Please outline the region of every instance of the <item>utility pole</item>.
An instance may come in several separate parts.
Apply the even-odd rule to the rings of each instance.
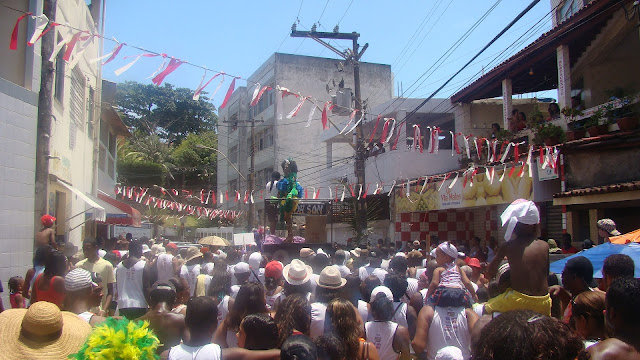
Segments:
[[[301,37],[310,38],[318,42],[346,60],[350,62],[353,66],[354,78],[354,88],[356,119],[360,118],[362,114],[362,106],[360,80],[359,63],[362,56],[368,47],[368,42],[363,46],[362,50],[359,50],[358,38],[360,34],[356,32],[348,33],[340,33],[337,25],[332,32],[317,32],[315,23],[312,27],[311,31],[297,31],[295,23],[292,27],[291,37]],[[356,127],[355,170],[355,174],[357,179],[358,185],[366,187],[365,174],[365,165],[363,135],[363,124],[361,123]],[[366,199],[362,196],[356,203],[356,227],[358,242],[362,242],[363,235],[367,227],[367,218]],[[352,49],[348,49],[344,51],[340,51],[322,39],[348,40],[352,40]]]
[[[255,187],[255,122],[263,122],[263,120],[257,120],[253,119],[247,120],[239,120],[234,122],[241,123],[250,123],[250,157],[250,163],[248,181],[248,193],[250,197]],[[254,227],[255,223],[255,204],[249,200],[249,208],[247,218],[247,231],[251,231]],[[225,120],[224,123],[229,123],[230,121]],[[242,175],[239,171],[239,175],[242,176]]]
[[[50,143],[53,94],[54,66],[49,59],[53,51],[55,31],[49,31],[41,38],[41,78],[38,102],[36,153],[34,208],[34,233],[40,230],[40,217],[47,213],[49,173]],[[43,14],[52,21],[56,20],[57,0],[43,0]]]

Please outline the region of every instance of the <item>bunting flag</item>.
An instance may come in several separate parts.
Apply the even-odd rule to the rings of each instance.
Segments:
[[[364,112],[362,112],[362,114],[358,121],[348,130],[346,134],[348,134],[355,130],[357,126],[361,123],[364,117]]]
[[[28,46],[32,46],[40,38],[43,32],[49,23],[49,19],[43,14],[42,14],[35,17],[35,29],[30,39],[27,43]]]
[[[237,77],[234,77],[228,89],[224,99],[222,103],[219,108],[220,109],[224,109],[226,106],[235,88],[235,84]]]
[[[460,174],[456,172],[456,175],[453,181],[452,181],[448,187],[450,189],[452,189],[456,182],[457,182],[459,175]]]
[[[390,197],[393,192],[393,190],[396,184],[396,180],[394,180],[391,185],[390,192],[389,190],[388,196]]]
[[[451,175],[451,173],[447,173],[441,183],[438,189],[438,191],[440,191],[445,183],[446,181],[447,180],[448,180]]]
[[[208,84],[218,76],[221,74],[217,73],[212,77],[203,85],[204,80],[207,74],[207,69],[205,69],[205,71],[201,79],[200,83],[196,89],[194,93],[193,98],[194,101],[198,101],[199,99],[200,94]]]
[[[88,46],[92,44],[94,40],[97,35],[92,34],[85,37],[81,37],[82,42],[77,48],[70,62],[69,63],[69,67],[72,69],[76,66],[82,57],[81,56],[88,47]]]
[[[167,54],[163,53],[159,55],[162,57],[162,61],[161,65],[149,76],[145,78],[147,79],[152,79],[165,67],[168,56]]]
[[[298,103],[294,109],[286,116],[287,119],[291,119],[291,118],[296,116],[304,104],[308,97],[304,97],[300,96],[300,99]]]
[[[391,149],[391,150],[395,150],[397,148],[397,144],[400,137],[402,133],[402,128],[405,122],[401,122],[398,130],[396,139]],[[393,128],[390,135],[391,136],[393,132]],[[394,125],[395,123],[395,118],[394,120]]]
[[[154,77],[152,81],[155,85],[160,86],[161,84],[167,76],[173,72],[184,63],[184,62],[180,60],[173,57],[172,56],[169,62],[169,63],[165,69],[155,77]]]
[[[87,32],[83,31],[79,31],[73,35],[70,41],[68,42],[66,50],[63,55],[63,59],[66,61],[70,61],[71,57],[71,55],[73,52],[75,48],[76,44],[81,38],[81,36],[84,40],[88,39]]]
[[[159,56],[159,54],[151,53],[142,53],[135,56],[125,56],[124,59],[130,58],[134,57],[134,60],[125,65],[120,68],[115,70],[114,72],[116,76],[120,76],[121,74],[125,72],[129,69],[142,57],[154,57]]]
[[[422,137],[421,134],[420,126],[416,124],[413,125],[414,130],[414,134],[413,143],[414,151],[418,151],[419,150],[421,154],[423,151]],[[431,131],[431,127],[428,127],[430,131]]]
[[[369,187],[370,184],[367,184],[362,197],[365,198],[366,198],[368,193]]]
[[[324,130],[329,128],[328,125],[327,106],[328,102],[325,102],[322,113],[321,121],[322,121],[323,130]]]
[[[350,115],[349,119],[345,126],[344,127],[339,133],[339,134],[343,134],[344,132],[351,123],[353,120],[357,111],[357,110],[354,109]]]
[[[95,62],[103,60],[103,59],[109,57],[106,61],[101,64],[104,65],[114,60],[121,50],[124,45],[127,45],[124,43],[120,43],[113,48],[115,49],[110,52],[110,53],[96,59],[94,59],[90,62]]]
[[[312,119],[316,110],[317,106],[315,102],[315,101],[312,100],[312,105],[309,113],[307,122],[305,126],[306,128],[310,127]]]
[[[467,158],[471,159],[470,150],[469,139],[474,135],[470,134],[466,136],[463,135],[463,139],[464,141]]]
[[[370,137],[369,142],[370,143],[372,143],[381,118],[381,115],[379,115],[378,114],[377,119]]]
[[[508,142],[504,142],[507,143],[506,149],[502,156],[500,160],[500,162],[504,164],[505,161],[508,155],[510,149],[513,144],[514,143]],[[503,146],[504,148],[504,144],[503,142]]]
[[[250,105],[252,106],[256,106],[263,95],[267,90],[271,90],[271,87],[267,86],[263,86],[260,90],[257,95],[253,100]]]
[[[65,45],[73,38],[73,34],[70,28],[67,28],[66,34],[62,36],[62,40],[56,44],[49,59],[47,59],[51,62],[54,62],[54,60]]]
[[[32,14],[33,13],[29,12],[25,14],[24,14],[19,17],[18,18],[15,24],[11,35],[10,44],[10,50],[17,50],[17,41],[19,29],[19,25],[22,20],[26,17],[32,15]]]

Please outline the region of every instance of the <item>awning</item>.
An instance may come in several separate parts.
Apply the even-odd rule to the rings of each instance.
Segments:
[[[553,205],[579,205],[625,201],[640,200],[640,181],[632,181],[632,182],[599,186],[572,190],[554,194]]]
[[[137,210],[127,204],[117,200],[99,192],[98,195],[98,201],[103,204],[106,210],[106,220],[102,221],[107,224],[120,225],[127,225],[137,227],[141,227],[141,213]]]
[[[106,213],[105,208],[100,205],[95,201],[81,191],[70,185],[64,182],[57,178],[57,183],[61,185],[69,190],[82,199],[85,203],[91,207],[91,210],[95,210],[95,220],[100,221],[105,221],[106,217]]]

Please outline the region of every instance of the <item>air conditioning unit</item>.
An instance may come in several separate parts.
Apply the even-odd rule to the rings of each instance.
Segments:
[[[352,107],[352,92],[350,88],[341,88],[336,91],[336,94],[331,96],[331,100],[334,105],[332,112],[333,114],[341,116],[346,116],[350,115]]]

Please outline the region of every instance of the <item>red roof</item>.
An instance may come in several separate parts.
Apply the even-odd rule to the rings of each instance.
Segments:
[[[630,182],[608,185],[593,187],[572,190],[555,194],[552,197],[556,198],[591,195],[621,192],[640,190],[640,181],[633,181]]]

